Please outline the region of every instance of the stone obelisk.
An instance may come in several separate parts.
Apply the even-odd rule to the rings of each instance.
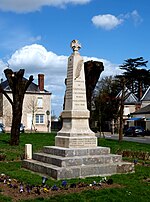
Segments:
[[[86,93],[85,80],[84,67],[84,63],[83,58],[79,55],[79,50],[81,46],[78,41],[79,40],[73,40],[71,43],[71,47],[73,51],[71,55],[68,59],[67,79],[66,84],[65,106],[63,113],[62,111],[62,116],[63,124],[62,129],[58,132],[56,137],[55,140],[55,146],[69,148],[77,148],[96,147],[97,145],[97,139],[94,132],[90,130],[89,125],[89,121],[90,113],[88,109],[87,110]]]
[[[94,133],[90,130],[89,125],[89,117],[90,115],[87,109],[85,83],[84,68],[84,64],[83,59],[80,55],[78,51],[81,47],[77,40],[73,40],[71,43],[71,47],[73,51],[72,55],[69,57],[68,62],[67,79],[66,90],[65,107],[62,113],[63,125],[61,130],[57,134],[55,141],[55,146],[44,146],[42,153],[33,153],[33,159],[25,159],[23,162],[23,167],[27,169],[48,175],[55,179],[65,179],[86,177],[99,176],[105,176],[120,173],[134,172],[134,163],[122,162],[122,156],[118,155],[110,154],[110,148],[97,146],[97,139]]]

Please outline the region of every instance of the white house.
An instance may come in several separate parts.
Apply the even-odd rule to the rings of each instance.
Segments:
[[[141,99],[141,108],[139,110],[135,111],[132,113],[131,114],[132,116],[133,117],[128,120],[129,124],[129,126],[137,125],[138,126],[142,126],[144,129],[149,130],[150,130],[150,86],[146,91]]]
[[[132,93],[131,92],[126,86],[125,91],[124,106],[124,112],[123,117],[125,124],[126,122],[126,121],[129,117],[131,113],[132,113],[140,108],[140,103],[138,102],[138,98]],[[117,98],[121,98],[122,94],[122,91],[120,91],[116,97]]]

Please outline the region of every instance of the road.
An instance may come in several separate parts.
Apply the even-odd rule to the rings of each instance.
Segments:
[[[126,141],[136,142],[150,144],[150,136],[141,137],[139,136],[137,137],[123,137],[123,140]],[[113,134],[115,135],[105,135],[106,140],[107,139],[111,139],[118,140],[119,138],[117,134]],[[103,139],[103,136],[102,137]]]

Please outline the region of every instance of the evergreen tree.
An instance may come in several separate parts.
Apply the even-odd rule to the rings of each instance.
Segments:
[[[125,60],[125,62],[119,67],[123,70],[126,70],[123,73],[124,77],[125,77],[127,82],[126,83],[127,87],[134,93],[135,93],[139,100],[139,102],[143,94],[146,90],[150,84],[150,70],[144,69],[140,67],[147,67],[147,65],[148,61],[144,61],[143,57],[138,57],[140,58],[130,59],[132,58]]]

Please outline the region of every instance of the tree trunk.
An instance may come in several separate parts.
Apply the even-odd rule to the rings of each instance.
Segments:
[[[17,81],[16,83],[15,90],[13,94],[13,98],[12,111],[13,115],[12,113],[13,120],[12,118],[11,136],[10,145],[19,145],[20,129],[21,120],[22,116],[22,110],[24,95],[24,85],[18,85],[22,83],[20,82],[19,81],[17,86]],[[20,80],[18,77],[18,81]]]
[[[140,101],[142,97],[142,81],[138,81],[138,101]]]
[[[92,95],[99,78],[101,73],[104,69],[103,63],[99,61],[94,61],[90,60],[92,61],[88,61],[84,63],[85,80],[86,88],[86,94],[87,104],[87,108],[90,112],[91,113],[92,109],[91,111]],[[89,126],[90,124],[90,128],[93,123],[92,117],[90,113]]]
[[[10,69],[5,69],[7,70],[4,70],[5,75],[8,81],[8,83],[12,91],[12,95],[13,99],[10,98],[5,91],[1,88],[2,92],[6,97],[8,99],[12,106],[12,119],[11,134],[10,145],[19,145],[20,129],[21,120],[22,116],[22,109],[24,96],[26,91],[28,87],[32,82],[33,80],[33,76],[31,76],[30,75],[29,80],[23,78],[24,74],[24,69],[20,69],[18,72],[14,72]]]
[[[120,106],[120,113],[119,128],[119,141],[120,143],[123,139],[123,120],[124,108],[124,104],[125,90],[125,82],[124,77],[122,80],[121,78],[122,90],[121,100],[120,103],[121,101]]]
[[[124,109],[123,111],[124,106],[122,105],[120,108],[120,115],[119,128],[119,141],[120,143],[123,139],[123,113]]]
[[[22,105],[23,104],[19,103],[18,104],[13,106],[12,108],[13,114],[12,125],[11,130],[11,134],[10,145],[19,145],[20,131],[20,126],[22,114]]]

